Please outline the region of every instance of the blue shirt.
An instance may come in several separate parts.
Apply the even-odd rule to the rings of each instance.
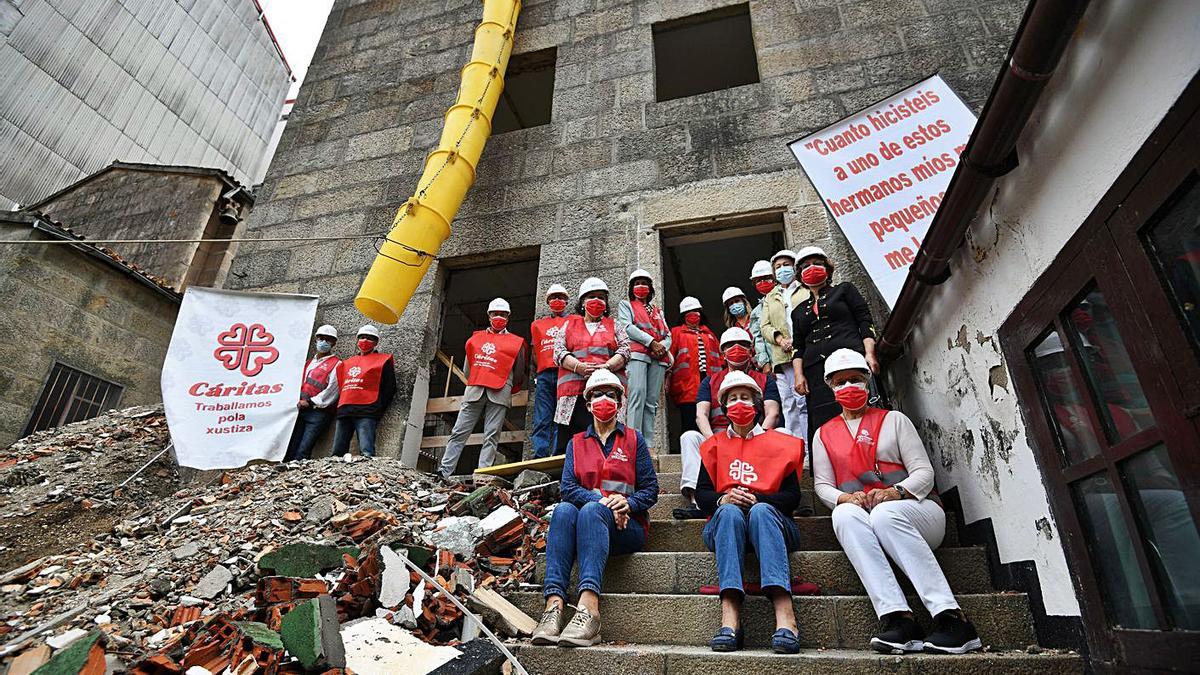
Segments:
[[[647,511],[657,502],[659,489],[655,470],[645,441],[640,432],[635,432],[637,439],[636,477],[635,492],[627,497],[631,513],[638,513]],[[599,493],[585,488],[579,483],[573,464],[573,438],[567,445],[560,485],[561,500],[580,507],[590,502],[596,502],[602,498]],[[612,450],[617,437],[625,432],[625,425],[617,423],[614,432],[610,434],[606,442],[601,443],[602,452],[606,458]],[[593,425],[589,425],[585,433],[599,441],[599,437]]]
[[[764,400],[771,400],[781,404],[781,400],[773,373],[767,376],[766,384],[763,393]],[[710,378],[706,376],[701,381],[695,403],[706,402],[711,402],[711,391]]]

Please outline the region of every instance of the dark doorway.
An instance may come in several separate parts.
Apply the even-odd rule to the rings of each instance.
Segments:
[[[748,4],[740,4],[653,25],[653,34],[657,101],[665,101],[757,82],[760,80]]]

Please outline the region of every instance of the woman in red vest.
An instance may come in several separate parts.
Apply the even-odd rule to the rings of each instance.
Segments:
[[[702,465],[695,493],[698,505],[710,519],[702,532],[706,547],[715,553],[722,612],[722,626],[709,643],[713,651],[735,651],[745,646],[740,621],[740,609],[744,596],[742,572],[747,545],[752,546],[759,563],[762,590],[772,600],[777,628],[772,638],[772,649],[777,653],[798,654],[800,641],[791,595],[789,552],[799,549],[800,531],[791,517],[800,500],[799,473],[803,465],[804,441],[777,430],[763,430],[755,421],[762,412],[762,389],[753,377],[737,370],[724,378],[717,395],[731,426],[707,439],[701,446]]]
[[[708,327],[700,301],[689,295],[681,301],[679,309],[684,323],[671,329],[671,356],[673,364],[670,370],[669,397],[680,412],[681,426],[684,431],[698,431],[695,404],[701,381],[708,376],[714,375],[722,370],[723,362],[716,337]]]
[[[868,407],[868,381],[872,370],[866,357],[854,349],[838,349],[825,360],[824,378],[843,412],[821,426],[814,436],[812,463],[815,493],[831,510],[834,531],[870,597],[880,623],[879,631],[870,641],[872,648],[883,653],[925,652],[959,654],[980,649],[982,645],[973,625],[965,618],[932,551],[944,540],[945,516],[934,488],[934,470],[914,425],[903,413]],[[914,620],[906,598],[889,562],[889,558],[908,578],[934,621],[935,631],[926,637]]]
[[[544,593],[547,604],[532,637],[533,644],[555,644],[568,647],[591,646],[601,641],[599,599],[604,569],[609,556],[634,553],[645,547],[649,510],[658,499],[658,481],[646,443],[638,431],[617,421],[617,412],[625,391],[618,377],[602,368],[590,375],[583,393],[592,421],[586,430],[574,435],[567,446],[561,481],[561,502],[554,507],[547,539]],[[565,610],[568,585],[575,562],[579,565],[578,604],[570,623],[566,622]]]
[[[606,369],[624,380],[626,367],[631,353],[628,336],[623,324],[612,319],[608,286],[600,278],[590,277],[581,284],[575,313],[568,318],[554,344],[554,361],[558,365],[557,398],[554,421],[560,425],[556,442],[561,452],[573,435],[585,429],[592,420],[581,394],[588,377],[598,369]]]
[[[536,363],[535,389],[533,393],[533,408],[531,442],[534,458],[543,458],[552,455],[557,449],[557,429],[553,419],[557,397],[558,366],[554,359],[554,343],[566,322],[569,297],[566,288],[554,282],[547,290],[546,301],[551,315],[533,321],[531,325],[531,345]]]
[[[332,352],[337,341],[337,331],[334,326],[326,324],[319,327],[315,334],[315,354],[304,366],[298,415],[284,460],[289,461],[308,459],[317,440],[332,419],[338,394],[337,367],[341,360]]]
[[[626,325],[626,333],[630,339],[631,359],[627,367],[629,391],[625,423],[641,432],[652,447],[655,422],[662,387],[670,360],[670,331],[662,310],[652,303],[656,293],[649,272],[639,269],[630,274],[629,280],[628,299],[621,302],[618,309],[618,320]]]

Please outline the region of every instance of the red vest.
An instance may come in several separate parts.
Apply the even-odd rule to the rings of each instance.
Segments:
[[[723,361],[720,355],[717,339],[707,327],[701,326],[697,331],[680,325],[671,330],[671,352],[674,358],[674,365],[671,371],[668,393],[672,401],[677,405],[686,405],[695,403],[702,377],[697,366],[699,341],[703,340],[705,348],[707,369],[705,374],[711,377],[723,370]]]
[[[536,362],[536,369],[538,373],[556,367],[553,357],[554,343],[556,337],[568,319],[565,315],[561,317],[548,317],[536,320],[531,324],[531,346],[534,351]]]
[[[578,315],[570,315],[564,324],[566,349],[579,361],[588,363],[605,364],[616,352],[618,347],[613,317],[605,317],[600,321],[601,327],[593,334],[589,332],[582,317]],[[557,384],[557,398],[582,395],[586,383],[584,376],[560,367]],[[622,371],[619,375],[624,379]]]
[[[860,423],[857,436],[852,437],[845,420],[840,414],[822,425],[818,432],[834,471],[834,480],[839,490],[848,493],[860,491],[868,493],[878,489],[886,489],[904,480],[909,474],[903,464],[881,461],[877,460],[877,449],[882,426],[889,411],[876,408],[868,408]],[[928,497],[937,501],[936,491],[932,491]]]
[[[340,392],[338,404],[339,408],[345,405],[364,405],[376,402],[379,396],[381,378],[384,365],[393,358],[391,354],[373,352],[365,355],[358,354],[340,363],[338,373]]]
[[[468,386],[480,386],[490,389],[502,389],[506,383],[515,363],[525,344],[525,340],[520,336],[510,333],[494,333],[485,329],[475,332],[467,342],[465,349],[468,366]]]
[[[339,358],[331,355],[327,357],[312,370],[308,370],[314,359],[309,359],[305,365],[305,375],[302,381],[301,392],[302,398],[308,399],[321,393],[328,385],[329,375],[341,363]]]
[[[633,319],[633,325],[650,335],[655,340],[661,342],[667,337],[670,331],[660,309],[652,305],[648,306],[639,300],[631,300]],[[640,343],[631,339],[630,344],[631,351],[635,353],[649,354],[649,349]],[[663,361],[669,358],[664,356]]]
[[[710,425],[714,432],[720,429],[726,429],[730,424],[724,409],[719,403],[718,396],[720,385],[732,369],[726,369],[709,378],[710,392]],[[743,371],[752,377],[761,390],[765,392],[767,380],[767,374],[757,370]]]
[[[636,430],[626,425],[623,434],[618,434],[609,455],[605,457],[598,437],[588,435],[586,431],[577,433],[572,439],[573,464],[576,477],[582,487],[602,495],[621,494],[627,498],[636,491],[637,475],[636,467],[638,447]],[[633,517],[646,528],[648,524],[645,512]]]
[[[799,474],[803,466],[804,440],[774,430],[767,431],[751,438],[731,437],[725,432],[718,433],[705,440],[700,449],[702,461],[718,492],[726,492],[739,484],[758,494],[769,494],[778,492],[783,481],[791,474]]]

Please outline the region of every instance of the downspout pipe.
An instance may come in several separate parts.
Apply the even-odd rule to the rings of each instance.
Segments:
[[[1028,7],[1007,58],[1007,65],[999,74],[941,204],[917,254],[881,337],[880,348],[884,357],[893,358],[901,352],[933,288],[945,282],[950,276],[950,260],[960,246],[973,219],[997,179],[1017,167],[1016,145],[1032,114],[1046,85],[1059,63],[1088,4],[1088,0],[1033,0]]]

